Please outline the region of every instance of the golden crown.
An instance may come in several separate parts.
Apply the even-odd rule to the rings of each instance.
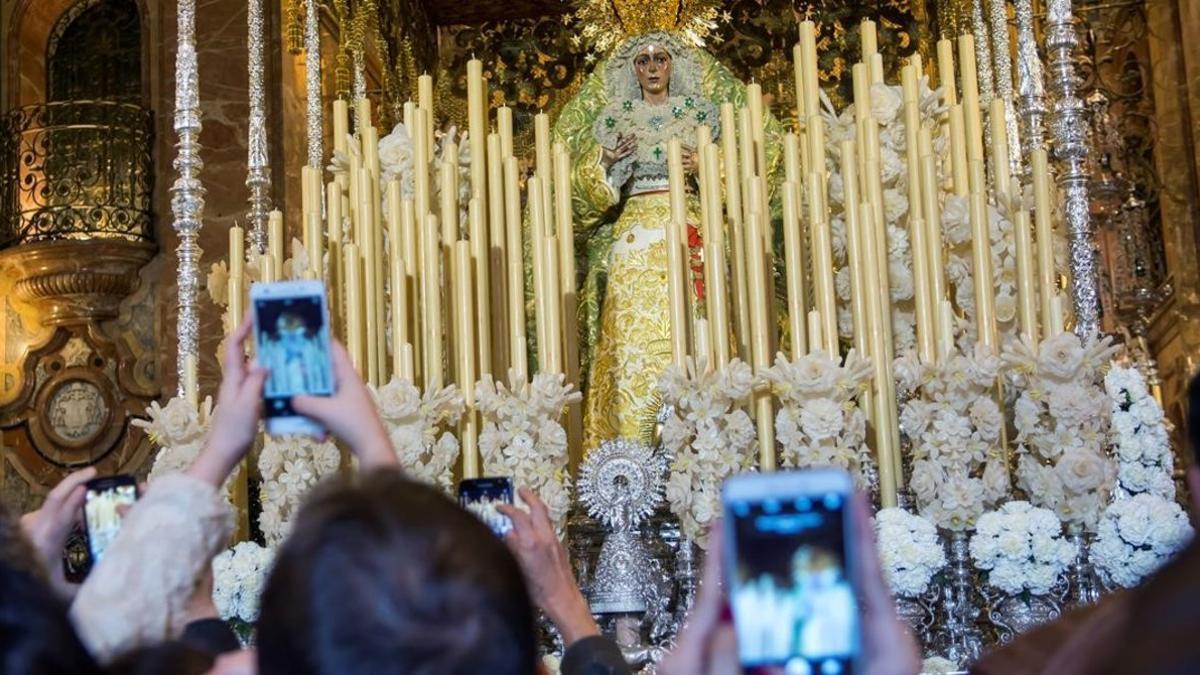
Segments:
[[[698,46],[702,46],[715,29],[720,13],[721,1],[715,0],[578,0],[575,16],[582,26],[581,37],[597,51],[605,52],[628,37],[655,32],[667,32],[681,35]]]

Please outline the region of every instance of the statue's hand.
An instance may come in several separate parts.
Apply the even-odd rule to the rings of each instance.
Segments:
[[[628,136],[618,135],[617,144],[615,148],[602,148],[601,162],[606,171],[610,168],[618,161],[632,154],[637,148],[637,136],[632,134]]]

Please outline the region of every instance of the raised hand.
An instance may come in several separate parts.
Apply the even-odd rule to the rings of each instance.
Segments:
[[[40,508],[21,517],[20,522],[23,533],[33,546],[56,591],[69,596],[74,588],[65,580],[61,557],[71,530],[81,516],[86,491],[85,483],[95,477],[97,473],[95,467],[89,467],[68,475],[51,490]]]
[[[574,577],[567,553],[559,540],[545,504],[535,492],[523,486],[518,493],[529,509],[528,513],[512,505],[500,504],[497,509],[512,520],[512,528],[505,539],[520,564],[535,603],[548,615],[561,632],[567,646],[582,638],[600,633]]]
[[[332,362],[336,386],[336,393],[329,397],[297,396],[292,399],[292,406],[295,411],[318,422],[334,435],[348,444],[363,468],[393,465],[398,461],[384,425],[378,414],[374,399],[355,369],[344,347],[336,340],[331,342]]]
[[[618,161],[630,155],[636,151],[638,146],[638,140],[636,135],[631,134],[630,136],[618,135],[617,144],[614,148],[602,148],[601,162],[606,170],[610,168]]]
[[[258,433],[258,426],[262,413],[262,391],[268,372],[260,367],[246,365],[245,346],[253,327],[251,316],[248,312],[242,322],[227,341],[223,359],[223,377],[209,434],[204,447],[187,471],[189,475],[218,487],[222,485],[251,447]]]

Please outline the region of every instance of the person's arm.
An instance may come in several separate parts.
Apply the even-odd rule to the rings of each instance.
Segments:
[[[71,530],[80,517],[85,497],[85,483],[96,476],[95,467],[88,467],[68,475],[51,490],[40,508],[21,517],[20,526],[24,537],[29,541],[37,555],[41,566],[56,593],[65,600],[70,600],[77,590],[77,586],[66,581],[61,558]]]
[[[111,547],[86,578],[71,608],[71,617],[81,639],[98,661],[108,663],[125,652],[180,634],[189,618],[187,606],[202,570],[229,540],[233,530],[233,517],[221,493],[221,486],[248,451],[257,434],[265,370],[246,367],[243,344],[250,332],[252,322],[245,320],[227,343],[224,361],[224,376],[218,397],[219,401],[204,448],[184,473],[165,475],[129,510]]]

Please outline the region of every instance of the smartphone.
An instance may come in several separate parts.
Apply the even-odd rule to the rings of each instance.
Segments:
[[[811,470],[734,476],[725,482],[722,495],[725,524],[729,598],[734,619],[740,664],[746,674],[782,670],[789,675],[843,675],[853,672],[860,649],[859,614],[851,571],[855,554],[848,510],[854,482],[848,473],[834,469]]]
[[[250,292],[253,314],[258,363],[269,370],[263,393],[266,430],[271,435],[319,435],[324,431],[321,425],[295,412],[292,406],[292,398],[297,395],[330,396],[335,390],[331,356],[329,324],[325,285],[315,279],[253,284]]]
[[[497,504],[513,504],[513,490],[511,478],[505,477],[493,477],[491,478],[465,479],[460,482],[458,488],[459,505],[476,515],[494,532],[499,536],[504,536],[511,528],[511,520],[496,509]]]
[[[124,508],[131,507],[139,497],[136,479],[128,474],[92,479],[85,484],[84,523],[89,569],[100,561],[119,532]]]

